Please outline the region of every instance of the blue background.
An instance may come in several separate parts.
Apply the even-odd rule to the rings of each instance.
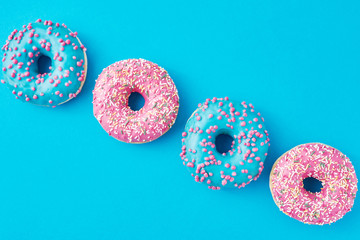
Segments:
[[[3,44],[12,30],[39,18],[66,23],[79,37],[88,50],[89,67],[87,81],[79,97],[55,109],[40,107],[18,101],[3,84],[0,88],[0,240],[34,239],[38,240],[83,239],[242,239],[246,237],[261,239],[277,237],[295,239],[322,237],[329,239],[359,236],[360,200],[356,200],[352,211],[334,224],[321,227],[302,224],[280,212],[274,203],[268,185],[269,173],[273,163],[281,154],[298,144],[317,141],[334,146],[349,156],[360,174],[359,128],[360,50],[360,1],[254,1],[113,1],[14,1],[2,0],[0,4],[0,38]],[[188,118],[199,102],[213,96],[249,101],[264,115],[272,143],[264,171],[259,180],[240,190],[211,191],[204,185],[195,183],[182,163],[179,155],[181,148],[181,133]],[[119,142],[107,135],[92,115],[92,91],[98,74],[107,66],[116,61],[140,57],[153,61],[168,70],[179,90],[181,105],[177,121],[171,130],[158,140],[144,145],[132,145]]]

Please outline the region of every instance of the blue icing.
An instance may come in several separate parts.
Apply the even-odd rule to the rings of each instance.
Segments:
[[[243,187],[251,181],[257,179],[263,168],[269,145],[269,140],[267,131],[264,125],[263,119],[259,113],[255,112],[252,105],[228,100],[228,98],[213,98],[212,100],[208,99],[204,104],[199,105],[199,107],[191,116],[186,124],[182,140],[183,144],[181,156],[183,162],[187,167],[196,181],[206,183],[211,189],[218,189],[221,187]],[[221,134],[228,134],[234,138],[232,149],[229,152],[221,154],[216,150],[215,141],[216,137]],[[213,117],[209,118],[212,113]],[[217,118],[221,116],[220,120]]]
[[[8,88],[21,100],[30,102],[38,105],[53,106],[58,105],[67,101],[76,96],[80,91],[86,77],[86,60],[85,49],[78,40],[77,33],[73,33],[64,25],[56,24],[49,21],[39,21],[29,24],[19,31],[15,30],[11,34],[2,49],[2,82],[7,84]],[[49,57],[52,62],[52,68],[49,73],[39,74],[37,61],[43,55]]]

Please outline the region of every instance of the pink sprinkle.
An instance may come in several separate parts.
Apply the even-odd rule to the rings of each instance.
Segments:
[[[193,169],[194,165],[192,162],[188,162],[187,165],[188,167],[192,167]]]

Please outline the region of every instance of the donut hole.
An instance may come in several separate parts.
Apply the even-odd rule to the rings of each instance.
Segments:
[[[38,73],[41,74],[48,73],[52,70],[51,69],[52,62],[50,57],[43,55],[41,55],[38,59],[37,63],[38,67]]]
[[[138,111],[143,108],[144,104],[145,104],[145,100],[143,96],[140,93],[136,92],[132,92],[129,97],[128,101],[128,105],[132,111]]]
[[[220,134],[216,137],[215,142],[216,149],[219,153],[224,154],[222,153],[227,153],[228,151],[232,149],[233,145],[234,138],[230,135],[225,133],[221,134]]]
[[[314,193],[321,192],[322,188],[323,188],[322,181],[319,180],[315,178],[311,177],[308,177],[304,179],[303,180],[304,189],[309,192]]]

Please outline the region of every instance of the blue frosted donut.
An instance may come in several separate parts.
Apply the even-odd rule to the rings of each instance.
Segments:
[[[254,111],[252,104],[242,103],[231,101],[227,97],[219,98],[207,99],[205,103],[199,104],[198,108],[189,119],[182,135],[182,151],[180,155],[184,165],[187,166],[196,181],[206,183],[210,189],[216,190],[223,186],[241,188],[252,181],[257,179],[262,172],[269,145],[268,133],[264,125],[264,120],[259,114]],[[221,153],[216,150],[215,141],[216,137],[222,134],[230,135],[233,139],[231,149],[227,152]]]
[[[3,78],[1,82],[6,84],[12,92],[18,99],[39,105],[48,106],[55,106],[63,103],[77,96],[80,92],[85,81],[87,69],[87,61],[85,51],[86,50],[77,37],[77,33],[69,30],[65,24],[53,23],[50,21],[44,21],[38,20],[34,23],[23,26],[22,30],[14,30],[9,37],[2,49],[3,54],[2,59],[2,68]],[[50,58],[52,62],[49,73],[39,73],[38,61],[41,56],[46,56]]]

